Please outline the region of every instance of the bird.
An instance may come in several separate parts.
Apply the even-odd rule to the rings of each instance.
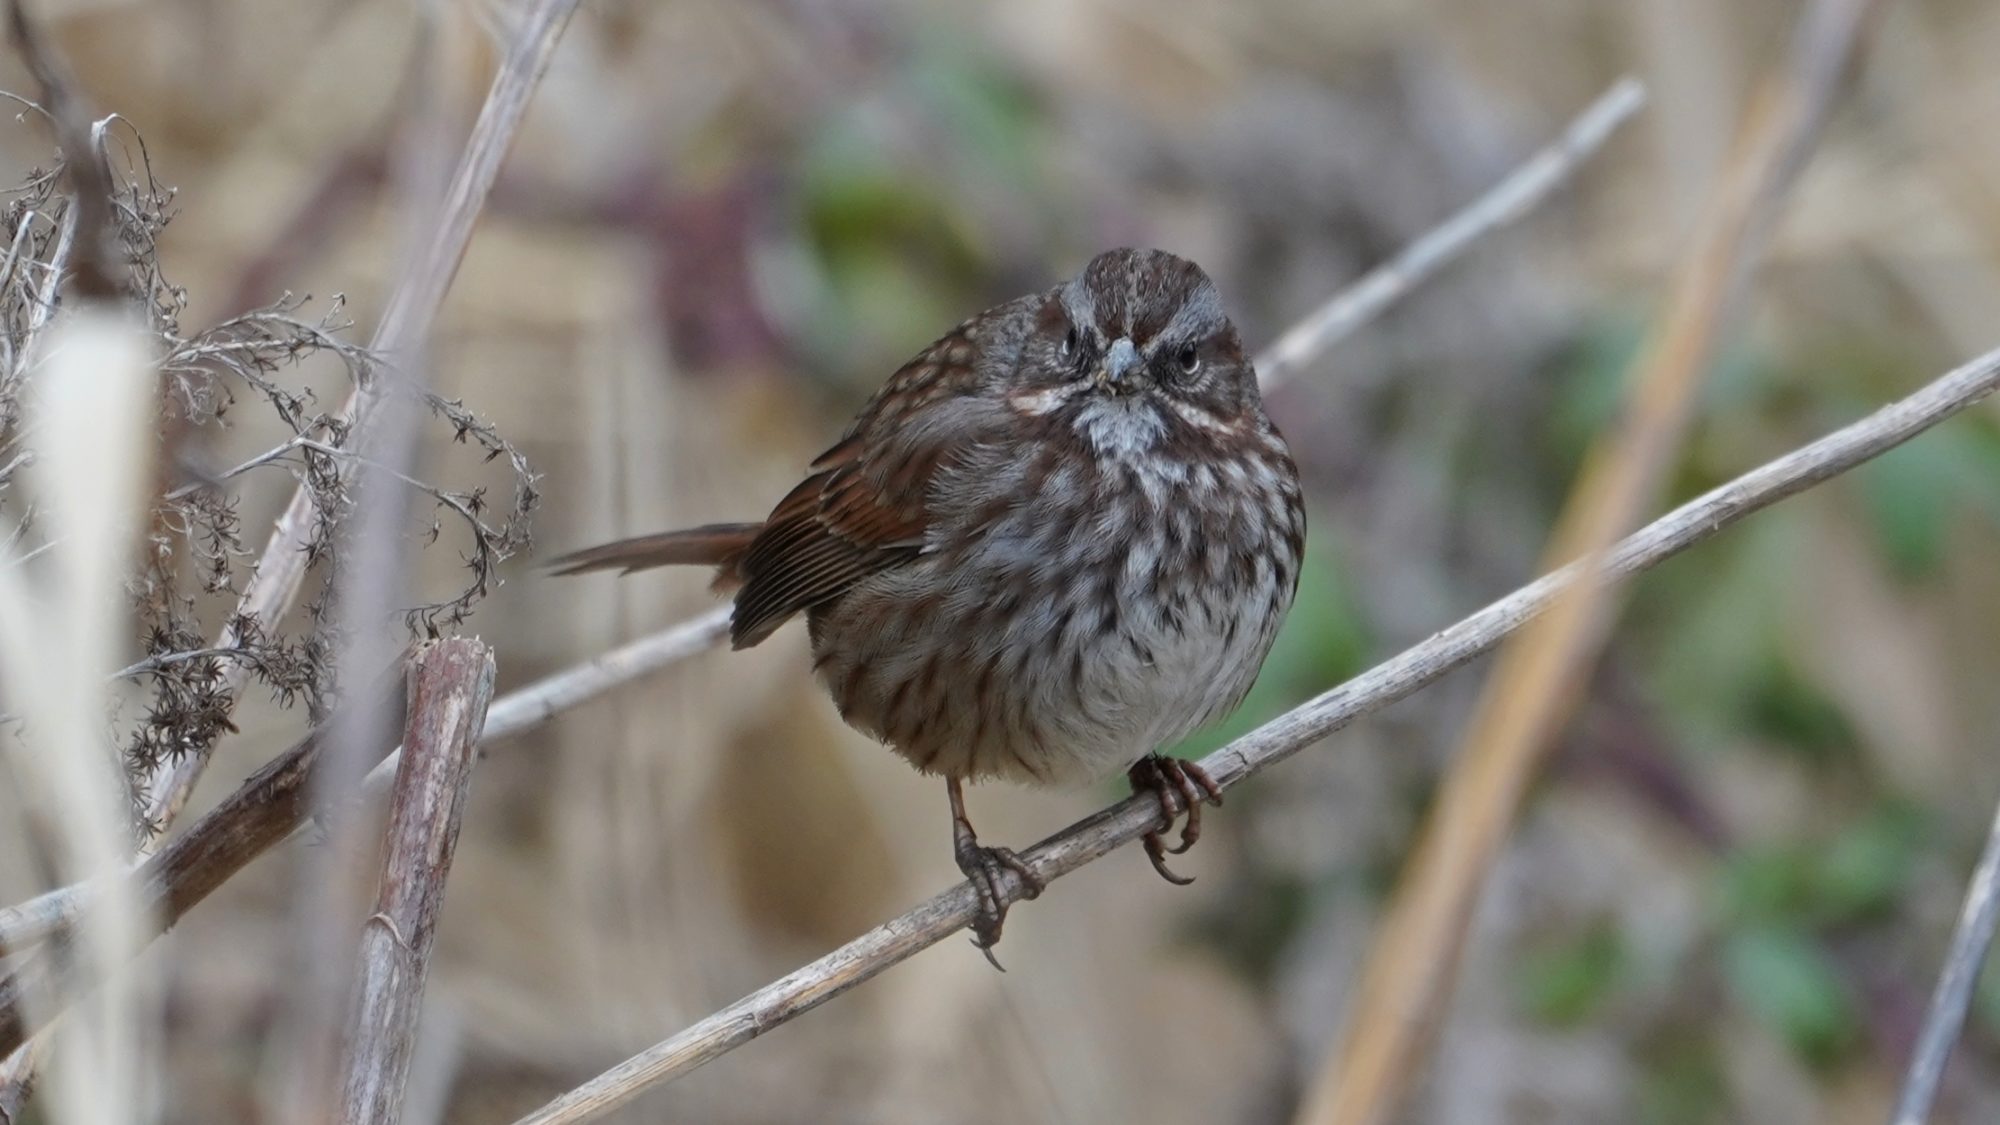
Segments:
[[[1006,874],[1019,878],[1021,898],[1035,898],[1044,882],[1012,849],[981,844],[965,810],[964,784],[992,779],[1042,786],[1084,785],[1124,770],[1135,791],[1156,794],[1162,817],[1143,842],[1160,876],[1183,885],[1164,857],[1185,852],[1200,837],[1202,804],[1221,804],[1221,789],[1199,765],[1160,751],[1237,707],[1254,682],[1295,595],[1307,521],[1297,467],[1263,404],[1254,368],[1210,278],[1193,262],[1162,250],[1117,248],[1096,255],[1071,279],[974,314],[897,370],[763,520],[713,524],[613,541],[552,560],[555,574],[682,565],[713,568],[715,591],[733,596],[729,635],[736,650],[757,645],[794,617],[805,617],[816,673],[844,720],[946,784],[955,859],[979,898],[973,941],[991,961],[1007,915]],[[1176,844],[1164,836],[1185,815]]]

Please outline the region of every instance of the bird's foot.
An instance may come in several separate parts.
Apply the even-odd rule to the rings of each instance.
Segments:
[[[1153,753],[1135,763],[1127,773],[1135,792],[1151,791],[1156,795],[1161,809],[1161,826],[1146,833],[1143,839],[1146,852],[1157,872],[1168,881],[1177,885],[1188,885],[1194,878],[1178,876],[1166,864],[1166,855],[1186,853],[1198,840],[1201,832],[1201,812],[1203,803],[1221,806],[1222,790],[1198,763]],[[1167,847],[1164,836],[1184,812],[1185,817],[1176,846]]]
[[[1004,970],[992,952],[992,947],[999,941],[1009,905],[1005,880],[1010,872],[1020,882],[1020,899],[1035,899],[1045,887],[1045,881],[1010,848],[979,845],[969,822],[959,819],[954,822],[954,854],[960,870],[965,874],[979,899],[980,914],[973,924],[974,943],[996,969]]]

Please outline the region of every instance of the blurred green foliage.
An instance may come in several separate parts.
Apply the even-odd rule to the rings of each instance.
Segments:
[[[995,272],[991,234],[982,228],[981,198],[966,187],[974,182],[990,193],[1036,196],[1047,193],[1035,161],[1043,112],[1018,77],[963,43],[944,37],[917,37],[884,80],[886,87],[877,97],[832,105],[816,125],[797,167],[797,205],[807,248],[820,274],[805,328],[809,355],[852,381],[857,392],[872,392],[883,376],[950,325],[997,298],[988,288]],[[900,127],[883,128],[892,115]]]
[[[1220,956],[1227,965],[1260,988],[1271,986],[1281,966],[1281,957],[1302,925],[1310,919],[1317,890],[1299,876],[1255,869],[1249,877],[1229,880],[1222,888],[1220,902],[1193,918],[1185,934],[1186,939]]]
[[[1817,1065],[1830,1065],[1857,1042],[1861,1032],[1856,1005],[1841,974],[1818,944],[1796,929],[1775,924],[1752,926],[1727,935],[1722,946],[1721,970],[1735,1000],[1774,1028],[1804,1058]]]
[[[1936,574],[1945,557],[1954,522],[1969,514],[2000,526],[2000,430],[1985,416],[1975,416],[1944,427],[1920,440],[1888,452],[1858,471],[1857,479],[1876,541],[1889,571],[1910,583]]]
[[[1638,1089],[1637,1121],[1643,1125],[1696,1125],[1727,1120],[1728,1095],[1725,1075],[1714,1036],[1707,1028],[1677,1027],[1647,1043],[1641,1057],[1645,1067]]]
[[[1865,1029],[1850,987],[1826,949],[1828,939],[1859,926],[1893,919],[1917,855],[1927,842],[1922,811],[1906,802],[1884,801],[1824,842],[1747,846],[1724,858],[1715,881],[1724,980],[1734,1001],[1773,1029],[1805,1059],[1820,1066],[1834,1062],[1863,1039]]]
[[[1613,920],[1601,919],[1579,932],[1569,935],[1549,947],[1528,952],[1516,967],[1515,980],[1523,1007],[1535,1020],[1561,1027],[1574,1026],[1592,1017],[1627,978],[1630,959],[1621,933]]]

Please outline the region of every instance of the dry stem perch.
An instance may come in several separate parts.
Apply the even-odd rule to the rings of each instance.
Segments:
[[[1896,403],[1688,502],[1621,541],[1605,555],[1601,570],[1573,562],[1210,754],[1201,763],[1224,789],[1366,715],[1415,693],[1494,647],[1568,591],[1597,579],[1626,577],[1656,565],[1750,515],[1865,462],[1992,394],[2000,385],[2000,349],[1960,367]],[[971,886],[962,883],[615,1067],[521,1120],[517,1125],[557,1125],[590,1120],[623,1105],[645,1090],[698,1067],[872,977],[971,923],[979,905]],[[1151,796],[1128,798],[1050,837],[1021,855],[1041,880],[1050,882],[1157,828],[1161,809]],[[1010,878],[1005,890],[1018,897],[1021,885]]]
[[[475,639],[455,638],[424,646],[410,662],[405,748],[393,791],[375,911],[363,925],[342,1103],[346,1123],[394,1122],[400,1115],[431,949],[469,788],[476,745],[494,683],[494,660],[488,647]]]

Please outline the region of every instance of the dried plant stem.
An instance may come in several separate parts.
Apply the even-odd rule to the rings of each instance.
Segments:
[[[1473,908],[1531,781],[1615,619],[1616,597],[1611,586],[1579,588],[1503,649],[1467,728],[1467,735],[1408,861],[1362,973],[1358,997],[1298,1119],[1320,1125],[1370,1125],[1390,1119],[1427,1052],[1453,982]],[[1692,254],[1677,276],[1664,313],[1639,355],[1625,412],[1594,444],[1544,556],[1544,565],[1596,557],[1640,520],[1682,444],[1697,390],[1791,185],[1820,134],[1839,87],[1882,4],[1877,0],[1819,0],[1803,19],[1787,71],[1766,83],[1754,97],[1719,192],[1702,218]]]
[[[181,915],[261,853],[292,835],[312,812],[292,783],[302,781],[318,749],[318,733],[283,753],[224,802],[173,840],[156,858],[140,862],[136,877],[148,887],[143,893],[163,911],[162,925],[170,927]],[[525,731],[624,684],[712,646],[728,632],[729,608],[724,606],[528,684],[493,701],[478,742],[482,752],[496,742]],[[81,909],[89,893],[83,885],[69,885],[0,911],[0,957],[19,952],[65,931]],[[399,748],[374,765],[365,782],[370,791],[386,790],[399,767]],[[174,857],[199,857],[191,861],[170,861]]]
[[[579,0],[534,0],[522,18],[511,46],[498,71],[441,206],[441,218],[427,247],[415,256],[392,296],[371,341],[371,350],[393,361],[412,352],[437,313],[461,262],[475,224],[536,87]],[[302,486],[278,519],[234,617],[273,631],[298,594],[308,562],[306,549],[318,516],[312,494]],[[212,748],[206,745],[164,764],[149,777],[146,808],[161,833],[180,812],[206,765]],[[357,386],[340,413],[352,427],[351,448],[367,452],[371,421],[389,390],[390,378],[379,372]],[[231,698],[239,696],[251,672],[243,662],[225,662],[219,675]],[[233,620],[214,647],[236,648],[242,637]]]
[[[1254,362],[1266,391],[1288,381],[1336,343],[1458,258],[1477,240],[1532,213],[1645,105],[1646,91],[1642,82],[1629,76],[1619,80],[1574,119],[1559,138],[1527,160],[1477,200],[1413,242],[1303,319],[1257,356]]]
[[[1996,808],[1989,834],[1968,886],[1955,930],[1904,1077],[1892,1119],[1893,1125],[1922,1125],[1929,1121],[1947,1062],[1959,1038],[1979,974],[2000,923],[2000,808]]]
[[[731,610],[726,605],[639,639],[513,691],[493,702],[480,743],[482,747],[528,730],[632,680],[642,677],[711,647],[727,636]],[[367,784],[372,788],[384,785],[400,761],[400,750],[392,752],[368,774]]]
[[[1995,350],[1842,429],[1686,503],[1613,546],[1598,566],[1572,562],[1212,753],[1200,763],[1225,789],[1361,718],[1409,696],[1493,648],[1568,592],[1631,576],[1712,537],[1750,515],[1861,464],[1992,394],[2000,385],[2000,350]],[[558,1125],[591,1120],[627,1103],[645,1090],[698,1067],[876,975],[969,924],[977,913],[977,897],[961,883],[788,976],[774,982],[595,1078],[519,1121],[518,1125]],[[1052,881],[1159,827],[1159,803],[1149,796],[1129,798],[1065,829],[1023,853],[1023,858],[1042,879]],[[1018,901],[1020,884],[1009,878],[1005,897]]]
[[[152,928],[147,936],[157,936],[263,852],[290,835],[313,812],[315,770],[327,746],[327,728],[312,733],[262,768],[224,801],[143,862],[132,878],[133,890]],[[54,972],[55,964],[68,959],[28,956],[0,985],[0,1055],[41,1029],[34,1021],[51,1019],[79,985],[66,974]],[[63,889],[70,897],[49,909],[57,917],[43,940],[68,942],[69,928],[89,897],[80,884]],[[405,707],[402,677],[393,676],[380,706],[395,713]],[[22,1003],[29,995],[38,998],[33,1008]]]
[[[394,783],[375,910],[363,927],[342,1094],[343,1120],[355,1124],[398,1121],[416,1033],[429,957],[471,780],[476,745],[495,681],[492,652],[478,640],[455,638],[426,645],[411,662],[402,764]]]

